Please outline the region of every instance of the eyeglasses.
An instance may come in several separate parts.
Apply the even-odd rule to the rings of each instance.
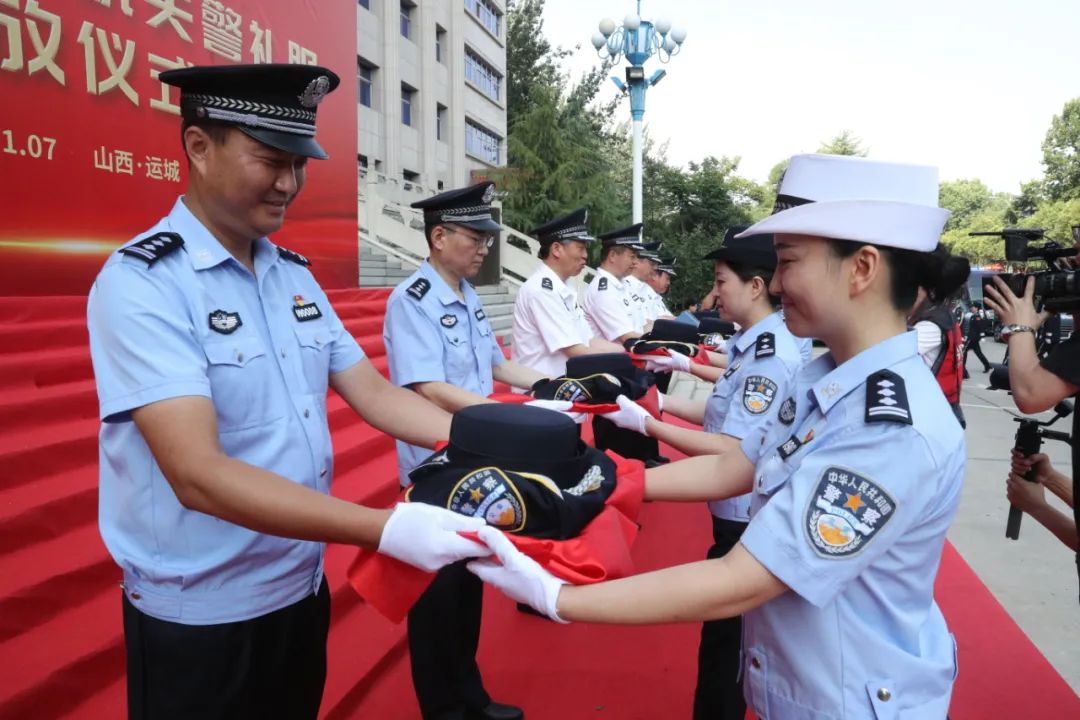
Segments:
[[[457,228],[451,228],[450,231],[471,240],[477,249],[484,248],[490,249],[493,245],[496,237],[488,234],[476,236],[462,231]]]

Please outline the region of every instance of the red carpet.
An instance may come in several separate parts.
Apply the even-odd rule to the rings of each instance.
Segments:
[[[72,718],[93,720],[124,717],[123,649],[120,631],[119,573],[104,550],[96,526],[97,480],[96,401],[85,331],[85,298],[0,298],[0,550],[0,718]],[[688,718],[698,630],[694,625],[635,628],[559,626],[517,612],[507,599],[489,591],[480,657],[489,689],[497,697],[526,706],[530,720],[593,718]],[[1080,701],[954,551],[948,547],[938,584],[938,597],[960,642],[961,666],[951,717],[955,720],[1024,717],[1080,717]],[[325,718],[412,719],[418,716],[409,681],[403,626],[393,626],[366,607],[344,583],[344,571],[355,550],[337,545],[328,551],[327,568],[333,591],[334,614],[329,646],[330,666],[323,706]],[[370,429],[335,397],[329,403],[336,454],[335,495],[358,502],[387,503],[396,495],[396,468],[392,441]],[[641,570],[699,558],[709,542],[706,509],[695,506],[647,506],[635,554]],[[380,334],[387,290],[353,290],[330,293],[335,307],[382,373],[386,365]]]

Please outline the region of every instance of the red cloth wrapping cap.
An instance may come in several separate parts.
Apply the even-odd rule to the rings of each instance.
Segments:
[[[638,530],[636,520],[642,507],[644,491],[644,466],[640,461],[625,459],[609,451],[608,455],[616,462],[617,485],[602,511],[590,522],[579,536],[566,540],[547,540],[507,534],[515,546],[553,574],[573,584],[588,584],[630,575],[634,570],[629,550]],[[360,550],[347,573],[349,583],[364,600],[392,622],[400,623],[433,580],[434,575],[373,551]]]

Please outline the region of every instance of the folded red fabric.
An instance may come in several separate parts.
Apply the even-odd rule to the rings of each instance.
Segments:
[[[590,522],[579,536],[566,540],[537,539],[511,534],[506,535],[516,547],[558,577],[574,584],[587,584],[629,575],[634,572],[630,549],[638,530],[636,520],[643,504],[644,486],[644,466],[639,460],[627,460],[608,450],[608,454],[616,463],[618,484],[599,515]],[[433,580],[434,575],[373,551],[360,550],[347,572],[349,583],[364,600],[392,622],[400,623]]]

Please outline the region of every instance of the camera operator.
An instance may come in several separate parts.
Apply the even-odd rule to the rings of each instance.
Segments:
[[[1011,471],[1005,486],[1009,502],[1037,520],[1067,546],[1076,551],[1080,545],[1078,539],[1077,526],[1073,519],[1048,504],[1044,495],[1047,488],[1070,507],[1075,507],[1070,478],[1054,469],[1047,455],[1040,453],[1026,457],[1013,450]],[[1034,470],[1034,483],[1023,478],[1030,470]]]
[[[1010,388],[1017,408],[1027,414],[1042,412],[1080,391],[1080,338],[1074,334],[1068,341],[1061,343],[1046,357],[1040,361],[1036,343],[1036,333],[1049,314],[1037,311],[1034,302],[1036,277],[1027,277],[1023,297],[1018,297],[1000,277],[994,277],[993,284],[985,287],[984,299],[987,305],[997,313],[1003,325],[1002,336],[1008,344],[1008,359]],[[1080,450],[1076,443],[1080,441],[1080,413],[1073,413],[1072,429],[1072,463],[1075,490],[1075,476]],[[1072,543],[1053,530],[1067,544],[1076,549],[1075,534],[1079,524],[1075,506],[1073,510]],[[1027,491],[1037,494],[1037,488],[1014,487],[1013,493],[1019,498]],[[1046,512],[1039,514],[1030,513],[1045,525]],[[1077,566],[1080,573],[1080,552],[1077,552]],[[1014,502],[1015,506],[1025,509],[1020,503]]]
[[[1037,312],[1034,303],[1035,278],[1027,278],[1024,295],[1018,298],[1001,278],[995,276],[994,284],[986,286],[985,302],[1000,318],[1002,325],[1002,337],[1008,343],[1010,388],[1017,408],[1027,414],[1042,412],[1080,391],[1080,337],[1075,335],[1068,341],[1059,344],[1051,354],[1040,362],[1036,344],[1036,333],[1049,314]]]

